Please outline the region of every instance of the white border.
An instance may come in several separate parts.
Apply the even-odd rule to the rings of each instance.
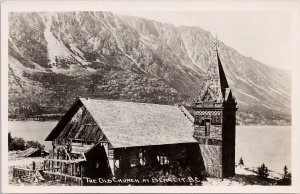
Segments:
[[[300,4],[299,0],[273,0],[265,1],[251,0],[205,1],[207,0],[199,1],[195,0],[181,1],[164,0],[160,1],[156,0],[148,1],[111,0],[109,1],[8,1],[1,3],[1,139],[1,168],[2,192],[19,193],[17,192],[32,193],[55,193],[59,192],[68,193],[80,192],[89,193],[102,192],[111,193],[142,193],[157,192],[162,193],[179,192],[192,193],[199,192],[214,193],[218,192],[222,193],[253,192],[267,193],[274,192],[287,193],[296,192],[300,192],[300,162],[299,158],[300,148],[299,144],[300,134],[300,122],[299,118],[300,98],[300,89],[299,85],[300,81],[300,52],[300,26]],[[137,187],[123,186],[84,187],[52,186],[9,186],[7,178],[8,170],[7,166],[8,152],[8,146],[7,137],[8,125],[7,121],[8,115],[8,68],[7,64],[8,60],[8,11],[25,11],[29,12],[34,11],[287,11],[292,13],[293,23],[293,37],[292,60],[293,64],[292,71],[292,150],[292,186],[225,186],[164,186],[135,186]]]

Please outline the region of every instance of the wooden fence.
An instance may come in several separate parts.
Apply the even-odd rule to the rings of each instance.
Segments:
[[[24,182],[29,182],[27,183],[33,182],[37,179],[44,181],[44,180],[39,171],[31,169],[22,168],[18,168],[14,167],[13,170],[13,177],[15,178],[19,178]]]
[[[44,171],[43,174],[44,174],[44,178],[49,181],[49,180],[54,181],[61,184],[74,185],[82,186],[84,184],[84,180],[88,178],[84,177],[78,177],[65,174],[57,173],[59,172],[54,172]]]
[[[26,176],[34,175],[35,174],[35,170],[23,168],[18,168],[14,167],[13,170],[13,177],[17,177]]]

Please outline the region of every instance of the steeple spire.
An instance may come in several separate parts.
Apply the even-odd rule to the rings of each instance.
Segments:
[[[219,56],[219,42],[217,38],[214,41],[214,52],[211,61],[211,63],[207,72],[207,75],[201,88],[200,93],[197,100],[196,99],[196,103],[202,103],[210,99],[212,102],[221,104],[225,100],[226,96],[226,93],[230,91],[228,83]]]
[[[218,38],[216,33],[216,37],[214,41],[214,49],[217,53],[219,47],[219,43]]]

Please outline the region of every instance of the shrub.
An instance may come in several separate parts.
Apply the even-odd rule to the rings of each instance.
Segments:
[[[10,150],[25,150],[25,142],[23,138],[14,137],[14,139],[13,137],[9,145]]]
[[[37,148],[41,147],[41,145],[38,141],[34,141],[30,140],[32,141],[27,141],[26,144],[26,148],[33,147],[33,148]]]
[[[10,131],[8,134],[8,145],[9,151],[16,150],[24,150],[30,147],[37,148],[41,147],[42,146],[38,141],[34,141],[30,140],[31,141],[26,141],[22,138],[18,137],[12,137]]]
[[[8,149],[11,150],[12,150],[12,143],[11,145],[12,139],[11,132],[9,132],[8,135]]]
[[[258,166],[258,170],[257,174],[259,178],[263,179],[267,179],[268,175],[269,177],[269,172],[267,171],[269,171],[267,167],[266,167],[264,163],[259,167]]]

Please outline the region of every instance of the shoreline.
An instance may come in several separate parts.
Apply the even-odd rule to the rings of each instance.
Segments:
[[[282,174],[271,170],[269,170],[269,176],[267,180],[262,180],[257,177],[256,170],[258,168],[245,166],[236,165],[235,170],[235,176],[233,177],[221,179],[219,178],[213,178],[207,177],[206,180],[202,181],[202,186],[236,186],[259,185],[274,185],[282,176]],[[9,184],[16,186],[22,186],[26,185],[31,186],[63,186],[63,184],[58,183],[51,181],[42,182],[38,183],[28,183],[22,182],[16,178],[13,178],[12,169],[15,167],[28,168],[32,168],[31,165],[33,161],[36,163],[36,170],[43,166],[43,160],[46,158],[38,157],[34,157],[30,158],[20,157],[17,156],[18,151],[9,151],[8,166],[9,170],[8,173]]]

